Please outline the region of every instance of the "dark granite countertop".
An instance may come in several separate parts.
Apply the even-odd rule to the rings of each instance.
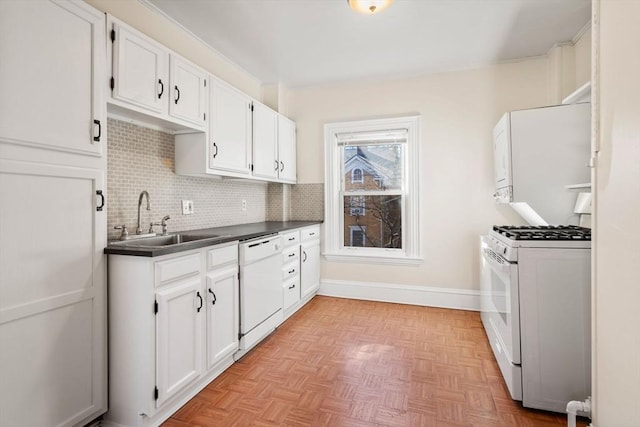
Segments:
[[[135,246],[135,240],[130,240],[126,246],[109,243],[104,250],[104,254],[119,255],[124,255],[148,257],[153,257],[175,253],[233,241],[244,241],[259,237],[284,231],[319,224],[323,221],[269,221],[267,222],[262,222],[210,228],[175,232],[169,234],[196,235],[214,235],[218,237],[193,241],[185,243],[163,246]]]

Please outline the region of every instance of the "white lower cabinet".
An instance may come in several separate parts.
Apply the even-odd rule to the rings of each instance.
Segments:
[[[312,226],[280,233],[283,239],[283,266],[282,270],[283,286],[283,319],[285,320],[293,314],[311,299],[318,291],[320,284],[320,225]]]
[[[301,230],[301,297],[304,302],[314,296],[320,286],[320,225],[315,225]]]
[[[201,335],[203,302],[201,292],[201,283],[200,276],[161,288],[156,295],[156,299],[158,306],[156,317],[157,326],[156,330],[157,382],[158,396],[156,402],[156,407],[160,407],[167,401],[200,376],[202,369],[201,357],[202,353],[202,342]]]
[[[207,364],[206,369],[211,369],[238,349],[238,330],[228,325],[239,325],[239,299],[238,268],[237,263],[207,274],[207,326],[206,331],[207,353]],[[229,301],[234,301],[234,304],[229,304]]]
[[[115,255],[109,255],[109,359],[110,363],[109,382],[109,411],[106,419],[107,425],[138,426],[158,426],[223,371],[233,363],[233,354],[238,348],[238,244],[234,242],[155,258]]]
[[[287,318],[299,308],[300,296],[300,230],[294,230],[280,233],[284,245],[282,253],[283,261],[282,275],[283,301],[283,320]]]

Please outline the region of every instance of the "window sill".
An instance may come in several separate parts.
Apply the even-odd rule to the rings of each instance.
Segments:
[[[328,262],[358,263],[392,265],[407,266],[420,266],[425,259],[419,258],[415,258],[404,256],[399,256],[360,254],[362,255],[339,253],[324,253],[323,255]]]

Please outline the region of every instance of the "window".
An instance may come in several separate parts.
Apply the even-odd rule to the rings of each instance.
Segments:
[[[365,216],[365,197],[361,196],[350,196],[348,203],[344,208],[349,208],[350,216]]]
[[[354,168],[352,171],[351,178],[351,182],[354,183],[363,183],[363,173],[362,169],[358,168]]]
[[[325,129],[325,185],[326,257],[330,260],[344,261],[385,262],[399,264],[415,264],[419,262],[418,167],[418,116],[326,124]]]
[[[349,230],[350,234],[350,246],[355,247],[364,247],[365,243],[366,227],[356,226],[350,226]]]

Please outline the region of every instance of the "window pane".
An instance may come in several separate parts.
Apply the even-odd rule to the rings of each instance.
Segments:
[[[344,223],[343,238],[344,246],[359,247],[393,248],[402,249],[402,216],[401,209],[402,196],[396,195],[383,196],[378,195],[374,196],[343,196],[344,210]]]
[[[344,146],[343,166],[345,191],[364,190],[402,190],[402,176],[403,152],[404,144],[370,144],[372,145]]]

